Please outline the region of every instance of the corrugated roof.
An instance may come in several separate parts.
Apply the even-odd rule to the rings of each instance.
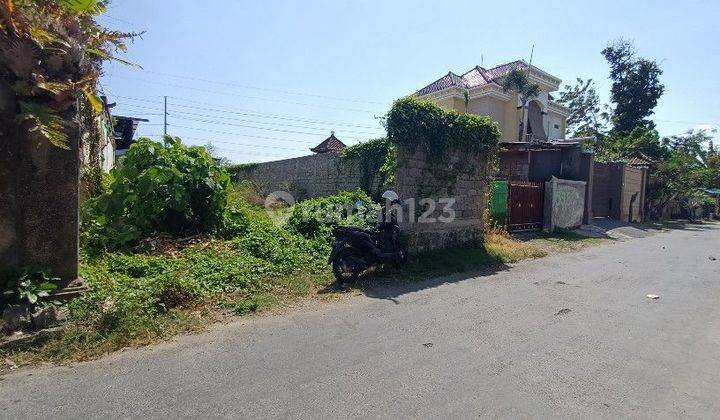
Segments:
[[[486,69],[480,66],[476,66],[465,73],[461,77],[451,72],[425,87],[421,89],[416,93],[419,95],[425,95],[445,89],[452,86],[456,86],[464,88],[473,88],[492,83],[497,83],[497,79],[503,77],[512,70],[528,68],[528,64],[523,60],[517,60],[512,62],[499,65],[490,69]]]

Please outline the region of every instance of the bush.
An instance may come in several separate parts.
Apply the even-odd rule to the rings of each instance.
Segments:
[[[294,205],[287,223],[288,228],[306,238],[327,240],[334,225],[348,225],[362,227],[371,227],[376,225],[379,206],[371,200],[369,196],[361,190],[341,192],[335,195],[303,201]]]
[[[91,248],[115,250],[124,248],[135,243],[140,239],[160,232],[175,235],[185,235],[199,233],[211,233],[221,226],[224,217],[229,183],[229,177],[222,168],[218,167],[203,147],[183,147],[179,138],[166,137],[163,144],[142,137],[132,145],[117,167],[111,173],[111,180],[107,192],[94,199],[89,200],[83,207],[83,227],[85,244]]]
[[[430,160],[441,161],[448,147],[455,147],[470,151],[481,150],[495,146],[500,138],[500,131],[497,124],[488,117],[470,114],[463,114],[453,111],[446,111],[430,101],[410,96],[395,101],[386,118],[388,138],[393,144],[413,149],[420,148]]]

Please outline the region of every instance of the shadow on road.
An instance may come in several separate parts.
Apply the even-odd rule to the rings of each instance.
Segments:
[[[446,284],[459,282],[471,278],[487,276],[510,268],[499,258],[490,254],[482,245],[476,245],[468,248],[459,248],[430,252],[410,257],[405,265],[401,269],[388,267],[377,272],[362,277],[354,285],[343,287],[337,284],[332,284],[320,292],[335,292],[345,290],[357,290],[362,292],[366,297],[391,300],[396,303],[399,296],[418,291],[437,287]]]

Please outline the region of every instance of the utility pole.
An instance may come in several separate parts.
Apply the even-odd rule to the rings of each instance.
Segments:
[[[167,96],[164,96],[164,136],[168,135],[167,134]]]

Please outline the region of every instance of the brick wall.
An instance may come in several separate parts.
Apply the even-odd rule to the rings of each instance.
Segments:
[[[483,234],[483,213],[486,206],[486,193],[487,156],[483,153],[468,154],[457,150],[450,151],[440,164],[429,163],[423,153],[398,148],[396,157],[397,165],[394,187],[402,200],[414,200],[414,206],[406,202],[403,208],[403,217],[400,224],[409,239],[409,248],[411,252],[421,252],[458,245],[480,240]],[[438,203],[432,210],[432,204],[424,205],[422,200]],[[446,218],[451,212],[455,215],[451,220]],[[441,199],[455,201],[442,203]]]

